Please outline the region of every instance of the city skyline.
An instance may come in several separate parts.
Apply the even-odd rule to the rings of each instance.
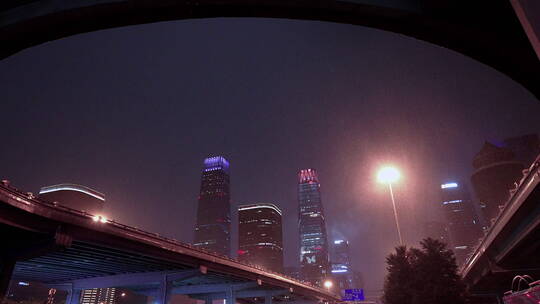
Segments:
[[[366,282],[366,289],[380,289],[384,272],[384,257],[395,245],[395,239],[379,237],[395,234],[395,227],[389,224],[393,217],[386,189],[374,182],[373,173],[381,163],[390,162],[400,166],[405,177],[395,188],[405,244],[415,244],[422,235],[416,223],[434,213],[440,202],[436,195],[422,189],[436,189],[441,180],[468,180],[472,173],[471,160],[486,140],[506,138],[540,131],[532,113],[540,112],[540,105],[534,97],[504,75],[454,52],[395,34],[359,27],[318,22],[257,19],[217,19],[161,23],[108,30],[75,36],[34,47],[0,62],[0,79],[5,88],[3,110],[12,114],[6,118],[1,156],[0,173],[20,188],[37,193],[41,186],[70,181],[107,192],[108,203],[104,211],[118,221],[184,241],[192,241],[200,182],[201,159],[218,152],[233,161],[232,208],[239,203],[261,201],[276,202],[284,213],[284,253],[286,266],[298,263],[296,238],[290,236],[297,228],[296,207],[296,170],[315,166],[323,179],[324,200],[333,204],[325,210],[332,239],[345,237],[350,240],[352,255],[365,257],[354,266],[371,276]]]

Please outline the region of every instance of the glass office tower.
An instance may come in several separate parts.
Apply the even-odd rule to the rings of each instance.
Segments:
[[[238,207],[239,235],[238,260],[259,266],[275,272],[283,273],[282,215],[282,212],[276,205],[268,203],[244,205]]]
[[[223,156],[216,156],[205,159],[201,182],[200,192],[198,200],[198,206],[195,233],[194,246],[198,247],[230,257],[230,232],[231,228],[230,205],[230,186],[229,163]]]
[[[477,242],[481,234],[481,227],[471,199],[465,185],[455,182],[444,183],[440,185],[441,201],[441,205],[444,211],[448,226],[451,246],[455,254],[458,265],[462,264],[466,259],[473,245]]]
[[[317,172],[313,169],[302,169],[298,174],[299,181],[298,186],[299,220],[300,246],[300,270],[301,278],[312,283],[320,286],[329,273],[329,262],[328,241],[326,229],[325,220],[320,191],[320,184],[318,179]]]
[[[343,296],[344,290],[349,289],[356,288],[354,280],[354,272],[352,271],[351,264],[350,249],[348,241],[341,239],[333,241],[334,257],[331,269],[332,277],[334,278],[334,282],[336,289],[340,291]]]

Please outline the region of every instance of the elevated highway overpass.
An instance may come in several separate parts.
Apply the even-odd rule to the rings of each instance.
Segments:
[[[510,198],[505,205],[501,207],[501,211],[492,224],[489,231],[474,250],[471,256],[461,268],[461,273],[471,292],[478,295],[495,295],[500,296],[506,291],[510,290],[513,276],[527,274],[540,280],[540,156],[528,169],[524,170],[522,179],[516,182],[515,187],[511,192]]]
[[[250,302],[262,301],[266,304],[276,301],[313,303],[338,301],[337,296],[327,291],[289,277],[195,248],[187,244],[76,210],[70,209],[53,202],[47,202],[36,198],[30,193],[23,193],[3,181],[0,185],[0,238],[2,242],[0,249],[0,300],[5,296],[10,279],[40,282],[55,288],[68,291],[67,304],[78,304],[82,289],[110,287],[123,287],[144,295],[156,297],[158,303],[167,303],[172,294],[182,294],[211,303],[213,299],[226,299],[228,304],[240,299]]]

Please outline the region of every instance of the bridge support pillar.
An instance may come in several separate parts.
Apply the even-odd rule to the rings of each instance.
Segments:
[[[235,293],[232,287],[230,288],[228,288],[226,292],[225,304],[236,304],[236,300]]]
[[[167,276],[165,275],[160,285],[158,293],[156,299],[158,304],[168,304],[169,301],[171,296],[171,286],[172,282],[168,280]]]
[[[266,295],[265,297],[264,304],[272,304],[272,295]]]
[[[68,295],[66,300],[66,304],[79,304],[82,291],[81,289],[71,289],[68,291]]]
[[[16,261],[8,259],[2,259],[4,260],[0,260],[0,304],[5,298],[9,290],[9,285],[15,265]]]
[[[212,304],[212,302],[213,302],[211,297],[209,296],[208,296],[204,298],[205,304]]]

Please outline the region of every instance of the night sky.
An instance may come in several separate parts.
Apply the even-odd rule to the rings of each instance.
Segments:
[[[106,215],[118,221],[188,242],[192,241],[202,164],[206,156],[223,155],[231,162],[232,204],[272,202],[284,209],[286,266],[298,263],[297,232],[296,172],[302,168],[315,167],[319,173],[328,229],[332,236],[349,238],[353,250],[353,267],[364,274],[367,290],[381,289],[385,272],[384,257],[397,242],[389,194],[375,179],[376,170],[381,164],[392,163],[402,168],[404,178],[395,188],[405,241],[413,246],[423,236],[423,221],[437,219],[437,191],[442,181],[470,180],[472,158],[486,139],[495,140],[540,131],[537,119],[540,103],[522,87],[497,71],[457,53],[400,35],[357,26],[303,21],[260,19],[205,19],[134,26],[79,35],[51,42],[23,51],[0,62],[2,145],[0,152],[0,177],[9,179],[16,188],[37,193],[41,186],[65,182],[87,185],[106,194]],[[236,249],[236,226],[233,230],[233,248]],[[233,207],[233,227],[237,221]]]

